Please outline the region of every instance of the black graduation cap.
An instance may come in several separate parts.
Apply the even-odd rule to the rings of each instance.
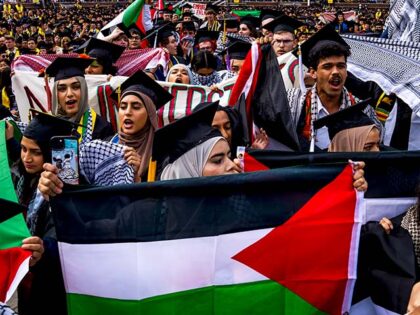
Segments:
[[[175,30],[174,25],[170,22],[163,22],[166,24],[161,25],[157,25],[145,39],[149,39],[149,43],[153,44],[157,35],[157,43],[161,42],[167,38],[174,35]]]
[[[228,46],[228,47],[224,50],[228,52],[230,59],[245,60],[246,56],[251,48],[252,44],[248,42],[238,39],[231,39],[230,37],[230,42]]]
[[[187,116],[180,119],[156,131],[155,133],[153,146],[152,159],[158,163],[167,162],[171,163],[187,152],[191,149],[209,139],[214,137],[221,136],[220,132],[216,129],[212,127],[212,122],[220,101],[218,101],[211,103],[201,104],[200,109]]]
[[[92,37],[89,40],[86,47],[86,52],[89,56],[93,58],[108,59],[115,63],[123,53],[125,49],[125,47],[118,45]]]
[[[238,18],[234,17],[226,17],[228,18],[220,19],[217,21],[222,25],[222,29],[224,27],[224,23],[226,23],[226,28],[230,28],[228,29],[234,28],[238,28],[239,26],[239,22]]]
[[[207,41],[217,41],[217,40],[219,37],[220,32],[219,31],[215,31],[201,30],[202,29],[198,30],[195,36],[195,40],[194,45],[196,45],[202,42]]]
[[[66,79],[77,76],[84,76],[85,69],[91,64],[94,59],[89,58],[73,57],[65,58],[67,57],[59,57],[52,62],[46,69],[45,71],[50,77],[54,77],[54,81]]]
[[[209,3],[208,3],[206,7],[205,11],[212,11],[217,15],[219,11],[219,7],[216,5]]]
[[[122,95],[128,92],[134,92],[132,93],[140,92],[148,95],[153,102],[157,110],[171,100],[174,97],[169,93],[161,86],[154,80],[141,70],[139,70],[124,81],[119,88],[120,88],[121,94]],[[118,101],[118,91],[117,89],[112,92],[111,97]]]
[[[354,105],[327,116],[319,119],[313,122],[313,125],[316,130],[325,126],[328,128],[329,138],[332,140],[337,133],[343,130],[353,128],[364,126],[372,125],[375,123],[362,111],[367,107],[371,101],[371,98],[365,100]]]
[[[310,67],[310,63],[309,56],[310,52],[314,47],[318,45],[322,45],[329,42],[335,42],[345,47],[350,48],[350,47],[345,41],[337,32],[331,24],[328,24],[320,30],[305,41],[301,46],[302,61],[305,66]],[[298,49],[296,49],[292,52],[298,57]]]
[[[182,28],[183,30],[196,31],[196,27],[194,22],[190,21],[185,21],[180,23],[182,23]]]
[[[263,21],[270,18],[274,19],[279,16],[282,15],[282,12],[276,10],[268,9],[263,9],[260,13],[260,17],[261,21]]]
[[[28,209],[27,208],[17,203],[4,199],[0,198],[0,210],[1,208],[0,215],[0,223],[4,222],[20,213],[24,212]]]
[[[301,22],[286,15],[282,15],[278,17],[277,17],[272,21],[264,26],[265,29],[274,33],[283,31],[288,32],[294,33],[295,30],[305,24]]]
[[[193,7],[191,5],[187,3],[187,5],[186,3],[183,7],[182,5],[182,10],[183,8],[187,8],[191,9]]]
[[[254,28],[258,28],[260,24],[260,19],[256,17],[250,15],[246,15],[240,19],[240,24],[249,24],[253,26]]]

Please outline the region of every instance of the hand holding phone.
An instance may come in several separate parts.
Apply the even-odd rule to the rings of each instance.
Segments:
[[[79,184],[78,144],[77,138],[72,136],[64,137],[60,136],[51,138],[50,144],[51,148],[51,152],[52,164],[56,166],[59,172],[58,175],[61,180],[65,183],[75,185]]]

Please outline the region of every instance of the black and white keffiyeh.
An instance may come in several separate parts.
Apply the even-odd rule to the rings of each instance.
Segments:
[[[418,213],[417,205],[413,205],[413,206],[409,208],[407,212],[404,216],[401,223],[401,226],[408,231],[413,241],[416,259],[417,259],[417,265],[420,265],[420,225]]]
[[[376,83],[388,94],[394,93],[406,103],[415,111],[419,111],[420,105],[420,43],[412,43],[393,40],[373,38],[368,38],[357,36],[345,36],[345,40],[351,47],[351,55],[348,60],[348,71],[363,81],[372,81]]]
[[[192,72],[193,81],[193,85],[206,86],[210,87],[212,85],[220,83],[222,80],[220,76],[217,71],[214,71],[213,73],[207,76],[199,75],[198,73],[194,72]]]
[[[226,48],[229,44],[229,37],[232,38],[242,40],[242,41],[252,43],[252,38],[248,36],[242,35],[238,33],[226,33],[226,38],[224,38],[225,36],[223,32],[220,32],[219,39],[218,37],[217,43],[217,47],[215,51],[215,55],[220,55]]]
[[[125,184],[134,183],[134,170],[132,166],[130,166],[124,158],[124,146],[119,144],[111,143],[98,140],[94,140],[81,147],[80,153],[80,169],[81,173],[89,183],[101,186],[111,186],[121,184]]]
[[[390,0],[390,12],[388,17],[385,23],[385,28],[388,34],[388,38],[411,42],[420,42],[420,0]]]

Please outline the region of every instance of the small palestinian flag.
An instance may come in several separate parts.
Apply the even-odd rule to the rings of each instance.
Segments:
[[[151,30],[153,27],[149,5],[145,4],[145,0],[135,0],[122,12],[110,22],[101,29],[101,32],[105,34],[109,32],[110,29],[117,26],[125,31],[129,30],[131,28],[136,27],[145,35],[147,31]]]
[[[60,256],[68,300],[69,314],[184,314],[340,314],[349,310],[356,273],[357,246],[361,221],[360,195],[352,188],[352,169],[341,164],[318,167],[299,167],[246,174],[161,182],[115,187],[70,190],[51,200],[59,244]]]
[[[23,207],[16,203],[17,200],[12,182],[7,158],[2,158],[0,161],[0,302],[6,302],[12,296],[18,285],[29,269],[29,261],[31,253],[22,249],[21,250],[22,240],[30,235],[21,213],[24,210]],[[0,156],[7,157],[7,153],[5,138],[5,121],[0,121]]]

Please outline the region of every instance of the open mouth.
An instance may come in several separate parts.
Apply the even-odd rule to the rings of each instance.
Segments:
[[[330,80],[329,79],[329,84],[334,87],[336,88],[340,87],[342,82],[341,78],[337,77],[335,78],[334,78]]]
[[[78,102],[75,100],[68,100],[67,102],[66,100],[66,105],[69,107],[74,107],[74,105]]]
[[[175,83],[183,83],[182,80],[182,79],[183,78],[177,77],[175,81]]]
[[[125,119],[123,122],[123,125],[125,129],[129,129],[133,127],[134,123],[133,121],[129,119]]]

